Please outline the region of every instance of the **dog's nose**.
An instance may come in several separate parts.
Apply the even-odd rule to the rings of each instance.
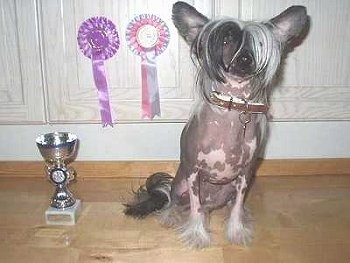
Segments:
[[[242,70],[243,71],[250,70],[253,65],[254,60],[252,56],[252,55],[247,52],[245,52],[241,54],[236,58],[236,63]]]
[[[256,64],[253,55],[248,51],[250,50],[243,50],[235,57],[234,57],[231,63],[225,69],[226,72],[230,72],[231,74],[236,75],[240,77],[245,77],[245,76],[254,74],[256,70],[255,68]]]

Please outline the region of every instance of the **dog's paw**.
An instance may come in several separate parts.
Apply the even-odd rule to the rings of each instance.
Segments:
[[[189,247],[194,248],[204,248],[209,246],[210,244],[210,236],[204,225],[204,217],[202,216],[197,216],[195,217],[190,217],[188,221],[185,224],[178,228],[180,235],[181,240],[185,242]]]
[[[228,221],[226,228],[226,235],[228,240],[232,243],[238,245],[248,246],[252,242],[253,236],[253,232],[252,227],[250,223],[245,223],[241,220],[232,220],[232,219]]]

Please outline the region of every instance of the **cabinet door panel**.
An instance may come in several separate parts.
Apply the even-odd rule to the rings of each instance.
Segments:
[[[115,23],[118,31],[121,44],[117,54],[105,62],[111,105],[118,121],[142,121],[140,108],[141,92],[141,71],[140,58],[130,51],[125,40],[125,31],[128,23],[137,15],[145,13],[152,13],[163,19],[169,27],[171,37],[169,45],[165,52],[157,57],[158,76],[160,91],[162,117],[155,119],[161,121],[186,120],[193,102],[193,90],[195,71],[189,56],[189,49],[183,41],[179,39],[177,32],[171,21],[171,12],[173,1],[162,0],[158,1],[121,0],[117,1],[111,0],[98,1],[94,0],[51,0],[41,2],[43,27],[43,38],[45,57],[47,90],[49,101],[49,117],[51,122],[98,122],[100,118],[99,113],[96,87],[94,85],[91,65],[91,61],[78,50],[76,40],[76,34],[81,22],[92,16],[105,16]],[[190,1],[191,3],[198,2],[202,10],[210,14],[210,0],[205,1]]]
[[[1,36],[0,43],[0,70],[1,74],[0,81],[0,123],[17,123],[32,122],[36,123],[44,122],[44,97],[43,93],[40,56],[39,41],[38,37],[37,10],[36,1],[16,0],[4,0],[0,2],[0,11],[1,15],[0,24],[0,32]]]

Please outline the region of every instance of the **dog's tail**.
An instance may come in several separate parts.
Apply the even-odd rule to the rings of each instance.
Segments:
[[[147,178],[145,186],[141,186],[136,192],[134,192],[135,197],[133,201],[124,205],[125,209],[124,211],[125,215],[134,217],[135,218],[143,218],[148,215],[167,206],[171,204],[171,199],[170,194],[172,177],[166,173],[156,173]]]

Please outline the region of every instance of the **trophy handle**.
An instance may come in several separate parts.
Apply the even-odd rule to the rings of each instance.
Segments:
[[[75,169],[71,167],[68,167],[67,172],[68,176],[68,180],[69,182],[75,180],[76,178],[77,173]]]

